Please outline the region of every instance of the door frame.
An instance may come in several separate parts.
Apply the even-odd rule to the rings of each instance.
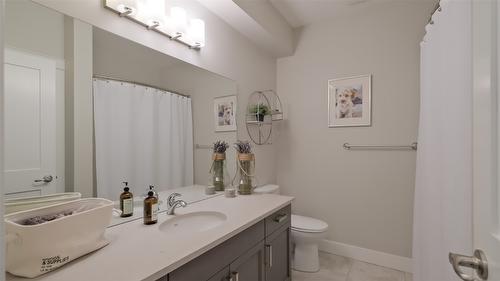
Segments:
[[[499,206],[500,198],[497,190],[498,182],[498,163],[499,155],[498,142],[499,138],[498,121],[498,88],[497,84],[499,79],[497,68],[499,63],[497,54],[498,42],[498,28],[497,21],[498,9],[497,1],[493,0],[480,1],[472,1],[472,77],[473,129],[472,134],[473,142],[473,192],[472,196],[473,210],[472,222],[473,228],[473,242],[474,248],[484,250],[486,255],[492,257],[494,262],[498,262],[500,257],[496,250],[500,248],[498,243],[500,239],[496,237],[500,232],[500,219]],[[494,273],[498,278],[498,271]]]
[[[0,171],[3,171],[3,157],[4,145],[3,138],[4,106],[3,102],[4,98],[4,85],[3,83],[4,77],[3,69],[4,61],[3,55],[4,57],[3,50],[0,54]],[[4,222],[2,219],[0,222],[0,254],[0,272],[5,272],[5,255],[2,253],[5,253],[4,233]],[[4,16],[5,2],[4,0],[0,0],[0,45],[3,49],[4,44],[4,22],[5,18]],[[0,172],[0,194],[4,194],[3,172]],[[4,213],[4,208],[3,204],[0,204],[0,215],[3,219]],[[0,281],[5,281],[5,274],[0,274]]]

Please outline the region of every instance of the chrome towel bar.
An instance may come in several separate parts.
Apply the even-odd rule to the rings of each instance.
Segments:
[[[357,149],[362,150],[417,150],[418,146],[418,142],[415,142],[409,145],[352,145],[348,143],[343,143],[343,148],[347,150]]]
[[[213,147],[213,145],[208,145],[196,144],[195,147],[195,149],[212,149]]]

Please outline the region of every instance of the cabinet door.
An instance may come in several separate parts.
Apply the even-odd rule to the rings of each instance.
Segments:
[[[284,226],[266,238],[265,250],[266,254],[266,281],[282,281],[291,280],[291,275],[290,252],[291,247],[290,240],[290,229],[288,226]]]
[[[230,265],[231,276],[231,280],[236,281],[264,281],[265,279],[264,266],[265,268],[265,260],[264,241],[261,241],[254,247],[238,258],[232,263]]]

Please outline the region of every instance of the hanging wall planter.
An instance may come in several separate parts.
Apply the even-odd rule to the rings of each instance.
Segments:
[[[273,123],[277,121],[283,120],[283,114],[282,105],[278,95],[272,90],[268,90],[264,91],[255,91],[250,96],[247,108],[246,121],[246,128],[251,140],[256,144],[261,145],[270,143],[272,133]]]

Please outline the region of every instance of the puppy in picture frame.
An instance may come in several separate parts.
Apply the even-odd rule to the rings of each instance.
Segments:
[[[337,88],[338,93],[336,95],[336,107],[335,111],[336,117],[337,119],[348,118],[353,118],[354,106],[353,100],[357,93],[357,89],[349,87],[342,90],[338,89]]]

